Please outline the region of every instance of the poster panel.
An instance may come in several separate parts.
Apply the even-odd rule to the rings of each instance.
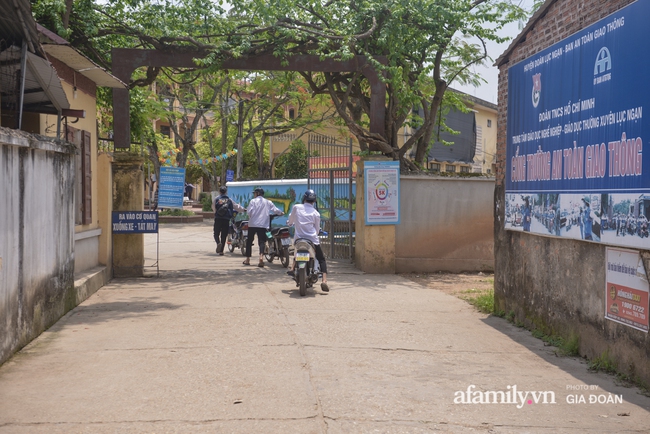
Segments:
[[[364,184],[366,197],[365,216],[365,221],[366,225],[388,225],[399,224],[400,220],[399,207],[399,183],[400,167],[398,161],[378,162],[365,161],[364,166]]]
[[[650,16],[650,2],[635,2],[556,44],[510,67],[508,73],[508,106],[506,164],[506,229],[528,231],[532,233],[585,240],[629,247],[650,248],[647,218],[650,214],[650,152],[643,152],[644,144],[650,137],[650,122],[643,122],[643,109],[650,104],[650,88],[646,72],[650,66],[650,56],[639,55],[650,39],[650,30],[646,17]]]
[[[183,201],[185,185],[185,168],[171,167],[160,167],[160,177],[158,201],[158,208],[183,208]]]
[[[643,262],[637,251],[615,248],[607,248],[607,263],[605,297],[605,318],[629,326],[647,333],[649,328],[648,312],[649,306],[649,286]]]

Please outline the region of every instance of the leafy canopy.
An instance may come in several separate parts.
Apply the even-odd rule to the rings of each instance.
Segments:
[[[483,79],[472,72],[472,66],[491,61],[486,50],[487,41],[504,42],[500,32],[505,24],[524,19],[525,11],[513,0],[233,0],[226,3],[207,0],[110,0],[106,3],[93,3],[89,0],[68,1],[71,5],[68,30],[72,44],[81,47],[103,65],[109,65],[111,46],[148,48],[196,53],[198,66],[214,73],[226,59],[269,54],[285,59],[295,55],[312,54],[324,59],[344,60],[356,55],[366,56],[386,80],[385,136],[370,133],[368,126],[370,107],[369,85],[363,75],[351,72],[313,74],[308,71],[300,71],[313,95],[325,95],[330,97],[339,115],[364,150],[369,146],[397,159],[415,146],[415,163],[422,163],[435,132],[436,118],[448,86],[454,83],[478,84]],[[56,8],[38,8],[43,19],[49,18],[53,26],[65,26],[66,18],[59,19],[62,0],[36,0],[37,4],[56,3]],[[405,143],[398,143],[398,130],[411,124],[419,126]],[[149,84],[158,72],[151,70],[146,79],[133,84]],[[421,109],[422,117],[416,118],[413,109]]]

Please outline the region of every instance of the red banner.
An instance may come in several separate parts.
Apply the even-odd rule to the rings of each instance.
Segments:
[[[633,327],[647,332],[649,327],[648,312],[648,292],[608,282],[608,290],[606,306],[606,316],[610,319]]]
[[[340,168],[345,168],[349,167],[349,157],[345,156],[333,156],[329,157],[310,157],[309,162],[310,178],[329,178],[329,174],[330,170]],[[361,158],[358,156],[352,156],[352,178],[356,177],[357,167],[357,162]],[[349,173],[345,170],[338,171],[334,170],[334,178],[347,178]]]

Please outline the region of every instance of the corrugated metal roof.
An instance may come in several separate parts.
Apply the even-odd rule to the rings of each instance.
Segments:
[[[23,101],[23,109],[27,111],[56,114],[61,109],[66,109],[70,106],[61,84],[60,80],[51,64],[47,60],[27,51],[25,74],[25,85]],[[21,65],[21,49],[16,46],[11,46],[0,53],[0,89],[2,89],[2,106],[14,109],[18,106],[20,95],[18,91]]]
[[[56,58],[71,68],[95,82],[98,86],[116,88],[125,88],[126,84],[112,75],[69,44],[69,42],[37,23],[37,29],[39,33],[39,39],[46,53]]]
[[[31,53],[27,53],[27,70],[25,92],[25,103],[27,103],[27,97],[31,98],[32,94],[27,92],[27,80],[33,80],[34,90],[40,85],[40,91],[48,97],[53,105],[58,111],[64,109],[69,109],[70,105],[62,86],[61,82],[50,62]]]
[[[38,42],[38,34],[36,28],[36,24],[31,14],[31,6],[28,0],[0,0],[0,30],[0,39],[5,47],[14,44],[20,46],[24,39],[30,52],[43,55]]]
[[[24,42],[27,48],[25,63],[25,86],[23,96],[23,110],[40,113],[57,113],[62,109],[69,109],[69,104],[62,87],[60,80],[51,64],[45,58],[46,56],[40,45],[35,22],[31,14],[31,6],[28,0],[0,0],[0,58],[0,89],[2,93],[2,106],[14,110],[18,108],[21,96],[20,87],[22,52],[21,48]]]
[[[56,58],[71,68],[95,82],[98,86],[116,88],[126,88],[125,84],[76,50],[72,47],[67,45],[43,44],[43,48],[47,54]]]

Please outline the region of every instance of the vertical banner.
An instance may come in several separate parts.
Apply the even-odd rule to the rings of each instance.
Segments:
[[[513,66],[508,69],[508,107],[506,161],[506,229],[636,248],[650,248],[648,233],[648,219],[650,215],[650,151],[644,152],[644,143],[650,139],[650,122],[643,122],[643,106],[650,106],[650,90],[647,73],[650,68],[650,56],[638,55],[650,39],[650,26],[646,23],[650,12],[650,1],[637,1]]]
[[[185,185],[185,169],[176,167],[160,167],[160,176],[158,202],[158,208],[183,208],[183,201]]]
[[[364,186],[366,198],[365,215],[365,225],[392,225],[399,224],[400,220],[399,207],[399,194],[400,170],[399,161],[388,161],[384,162],[366,161],[364,164]]]
[[[649,328],[648,310],[649,306],[649,286],[643,262],[637,251],[614,248],[607,248],[607,263],[605,296],[606,300],[605,309],[605,318],[648,333]]]

